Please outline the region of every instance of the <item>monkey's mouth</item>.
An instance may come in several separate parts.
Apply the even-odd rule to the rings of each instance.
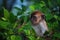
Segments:
[[[32,21],[30,22],[34,25],[38,25],[39,23],[40,22]]]

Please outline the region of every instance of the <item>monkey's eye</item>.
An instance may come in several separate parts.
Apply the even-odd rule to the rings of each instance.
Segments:
[[[42,19],[45,19],[45,15],[41,15]]]
[[[33,16],[33,19],[37,18],[35,17],[37,16]]]
[[[32,19],[35,20],[38,18],[35,16],[33,16]]]

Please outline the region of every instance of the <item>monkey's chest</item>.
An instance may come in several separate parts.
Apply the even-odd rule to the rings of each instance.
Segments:
[[[43,36],[41,28],[38,26],[33,26],[33,28],[35,32],[37,35],[38,36]]]
[[[43,26],[45,25],[38,25],[36,26],[32,26],[32,27],[36,33],[38,37],[39,36],[43,36],[46,30],[47,29]]]

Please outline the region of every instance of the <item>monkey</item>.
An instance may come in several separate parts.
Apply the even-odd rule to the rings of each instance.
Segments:
[[[38,11],[34,11],[31,15],[30,19],[32,27],[34,30],[37,36],[42,37],[43,37],[45,32],[47,31],[48,33],[48,29],[47,24],[45,20],[45,16],[42,12],[37,10]]]

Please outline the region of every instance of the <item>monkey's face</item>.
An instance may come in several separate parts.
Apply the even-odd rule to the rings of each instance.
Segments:
[[[37,14],[31,16],[31,23],[34,25],[36,25],[40,23],[40,21],[42,21],[44,17],[44,15],[39,13],[35,13]]]

